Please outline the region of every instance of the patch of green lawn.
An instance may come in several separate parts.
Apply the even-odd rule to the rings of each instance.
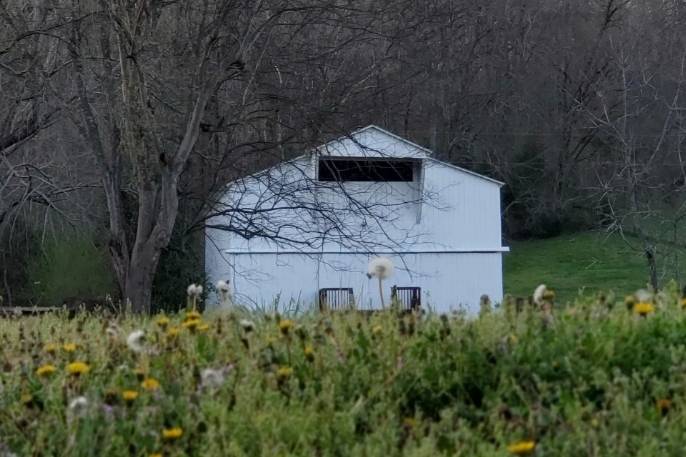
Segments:
[[[504,270],[505,292],[518,296],[529,296],[538,284],[542,283],[555,290],[560,304],[572,300],[582,291],[586,294],[612,290],[622,296],[646,285],[649,280],[646,260],[639,252],[630,248],[619,236],[599,233],[580,233],[565,235],[549,239],[513,242],[509,245],[512,251],[504,256]]]

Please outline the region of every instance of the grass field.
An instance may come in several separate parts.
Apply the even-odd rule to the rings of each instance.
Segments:
[[[579,293],[593,294],[600,290],[605,291],[612,290],[621,297],[639,287],[644,287],[649,280],[645,258],[638,252],[631,249],[619,236],[596,233],[582,233],[562,236],[550,239],[514,242],[510,244],[511,252],[504,256],[504,274],[505,292],[519,296],[529,296],[532,292],[531,285],[543,283],[554,289],[560,302],[572,302]]]

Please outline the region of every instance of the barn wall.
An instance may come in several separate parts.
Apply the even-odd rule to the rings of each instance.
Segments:
[[[497,184],[439,162],[425,161],[424,184],[425,201],[422,206],[421,231],[428,234],[426,238],[436,249],[454,250],[493,251],[502,247],[501,228],[500,188]]]
[[[237,303],[257,308],[269,308],[278,299],[280,309],[311,309],[317,302],[319,288],[353,287],[358,308],[375,309],[380,307],[377,280],[365,277],[369,256],[352,254],[305,255],[301,254],[241,254],[227,256],[228,262],[208,272],[213,279],[231,279]],[[390,296],[390,289],[392,285],[422,287],[422,306],[437,312],[447,312],[462,309],[474,314],[478,309],[479,297],[487,293],[494,303],[502,300],[502,258],[500,253],[420,253],[392,257],[396,266],[396,271],[393,277],[384,282],[384,293],[388,303]]]

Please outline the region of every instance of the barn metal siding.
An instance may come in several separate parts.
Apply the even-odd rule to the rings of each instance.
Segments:
[[[422,169],[415,182],[365,183],[352,182],[327,184],[311,192],[311,183],[302,184],[316,175],[316,155],[307,155],[231,184],[224,198],[228,206],[251,208],[267,208],[281,203],[280,199],[293,197],[337,208],[348,205],[341,190],[352,194],[359,200],[391,206],[379,207],[389,219],[380,226],[366,223],[359,214],[350,211],[343,220],[368,242],[388,245],[387,234],[396,244],[391,251],[405,254],[393,257],[401,268],[385,292],[389,297],[391,285],[422,287],[422,303],[432,305],[442,312],[465,306],[471,309],[477,305],[482,294],[488,294],[495,303],[502,298],[502,252],[508,249],[501,246],[500,184],[496,181],[430,158],[428,151],[376,128],[366,128],[355,136],[355,141],[346,138],[330,143],[322,154],[361,156],[359,144],[369,144],[371,149],[364,149],[364,155],[385,154],[396,157],[422,158]],[[262,238],[245,239],[235,234],[207,228],[205,268],[209,280],[231,279],[239,302],[262,306],[271,304],[278,296],[282,305],[292,301],[306,307],[316,303],[318,289],[329,287],[353,287],[359,306],[379,307],[376,289],[370,294],[370,282],[365,275],[369,255],[356,248],[342,246],[333,240],[326,240],[315,246],[311,255],[296,254],[292,246],[283,246]],[[269,214],[270,221],[299,222],[305,226],[322,223],[305,210],[280,210]],[[298,239],[296,230],[281,233]],[[271,191],[277,182],[281,196]],[[228,222],[229,216],[209,222]]]
[[[352,254],[265,254],[230,254],[230,265],[225,264],[221,270],[216,272],[218,277],[232,279],[236,301],[258,309],[271,309],[278,300],[278,309],[306,311],[316,308],[318,292],[321,288],[353,288],[356,304],[359,309],[379,309],[378,283],[375,278],[368,279],[366,273],[369,256]],[[383,283],[384,296],[387,304],[390,300],[390,288],[394,285],[405,287],[421,287],[423,308],[441,313],[463,310],[471,314],[475,313],[481,296],[486,293],[493,302],[500,302],[502,298],[502,276],[494,273],[502,270],[501,253],[418,253],[391,257],[396,265],[395,275]]]

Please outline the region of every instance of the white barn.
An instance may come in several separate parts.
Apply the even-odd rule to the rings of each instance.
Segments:
[[[221,199],[227,211],[209,221],[206,231],[205,269],[209,281],[230,280],[235,303],[260,308],[282,308],[338,307],[353,302],[358,309],[380,308],[377,280],[366,276],[369,259],[376,255],[390,256],[395,265],[395,274],[383,283],[386,303],[395,285],[398,299],[406,305],[420,303],[422,308],[438,312],[449,312],[462,309],[472,313],[477,311],[481,295],[486,294],[495,304],[503,299],[502,256],[509,249],[502,246],[500,194],[501,182],[432,158],[431,151],[375,126],[368,126],[347,136],[330,142],[294,159],[230,184]]]

